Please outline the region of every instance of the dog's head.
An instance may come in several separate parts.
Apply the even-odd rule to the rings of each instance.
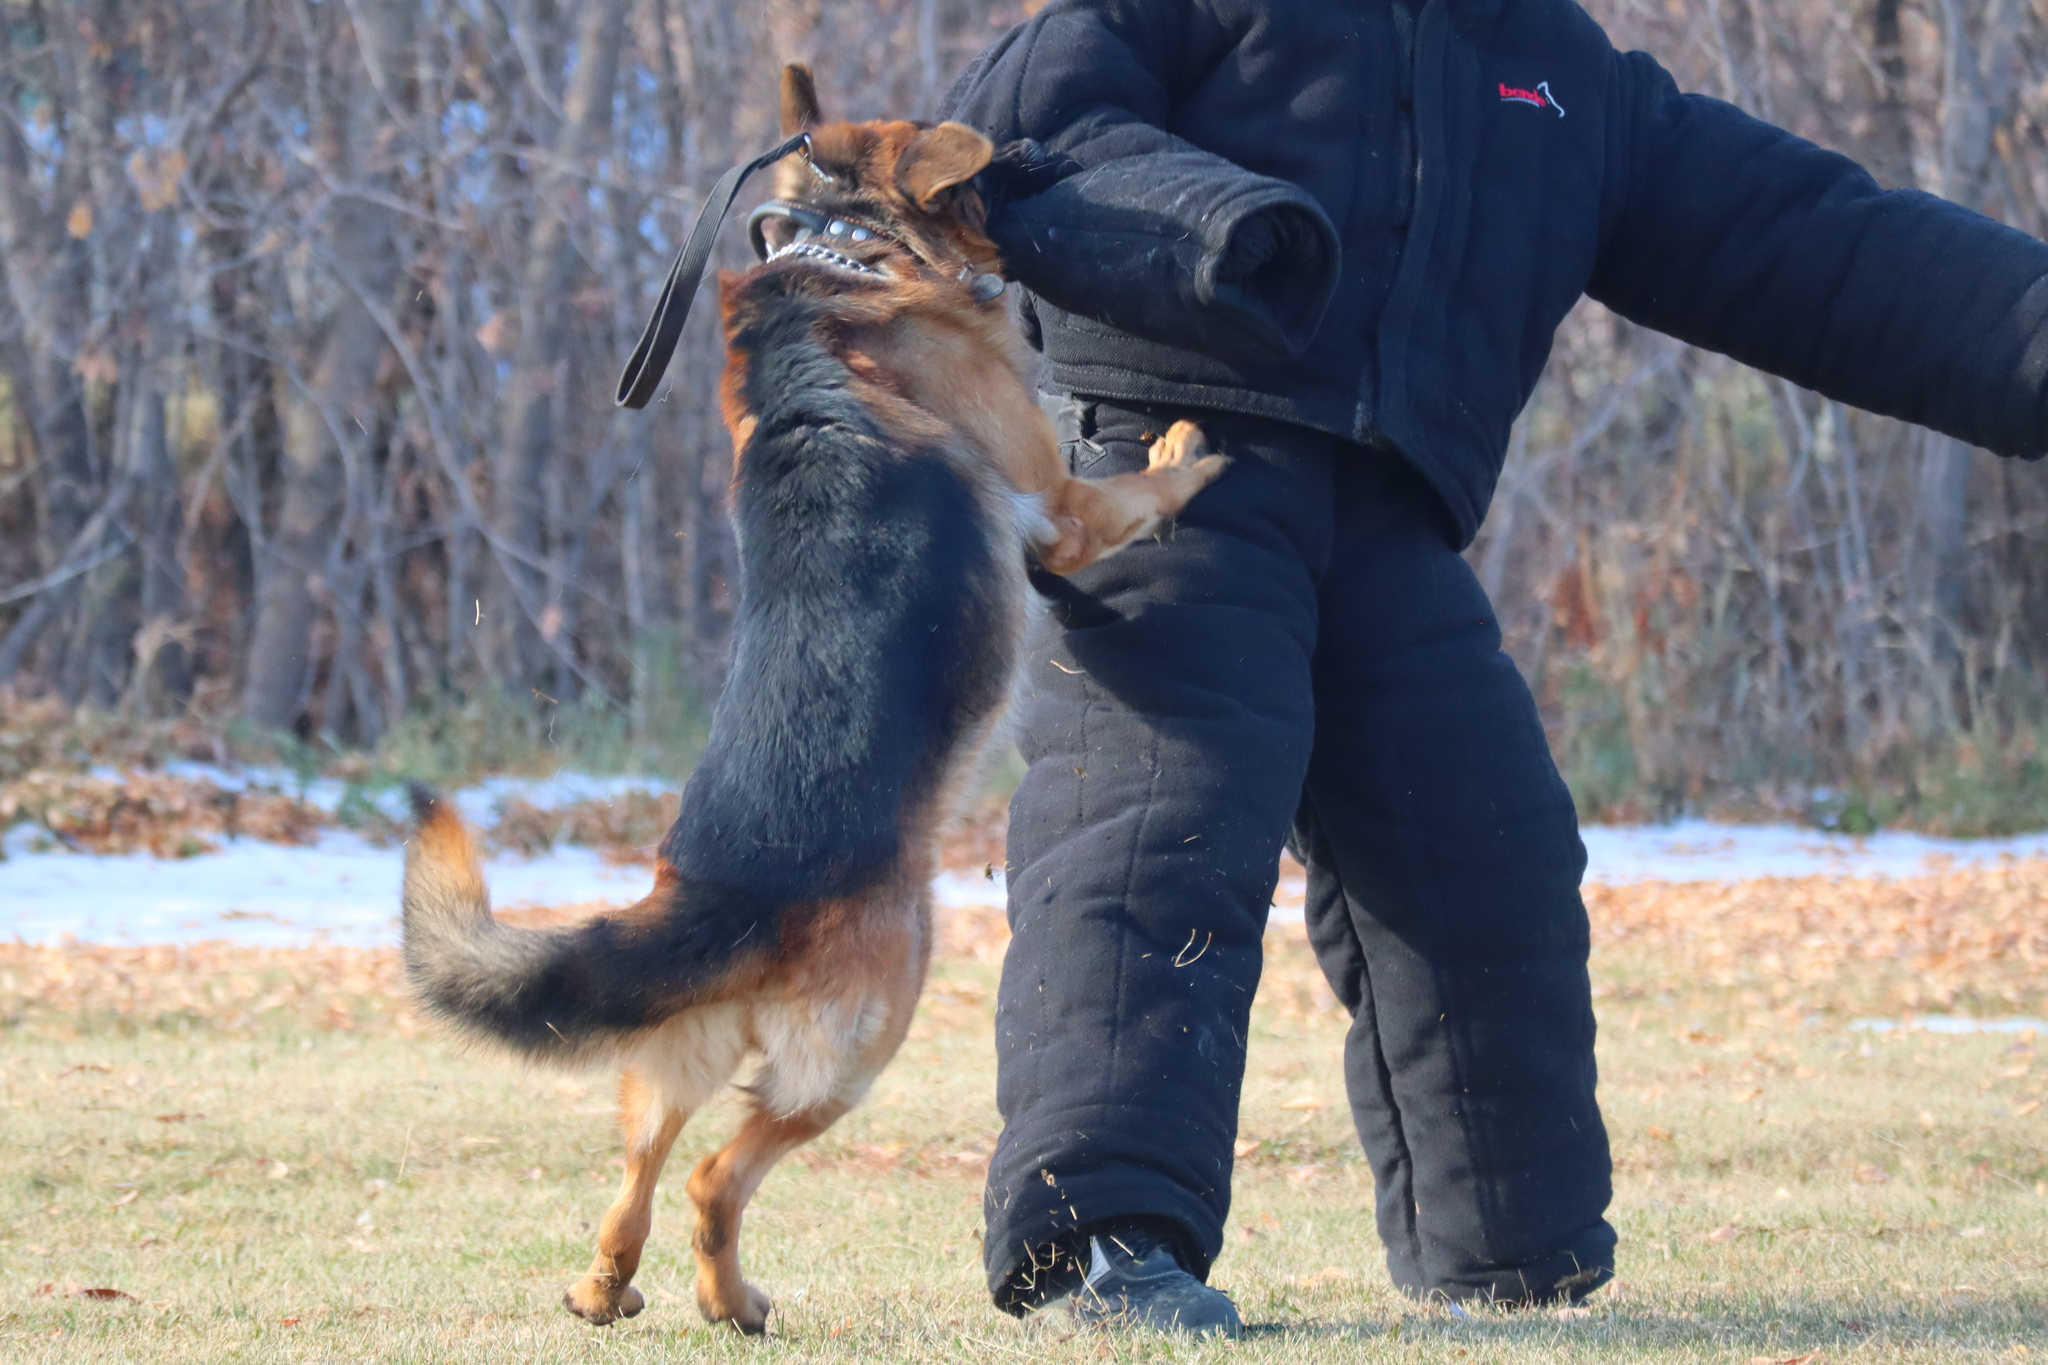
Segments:
[[[784,137],[808,133],[808,149],[786,157],[776,168],[776,197],[756,209],[749,226],[757,253],[769,261],[792,258],[862,279],[944,278],[961,280],[984,298],[1000,291],[999,256],[985,232],[985,206],[968,182],[989,164],[994,148],[984,135],[956,122],[928,125],[906,121],[823,122],[811,73],[801,64],[790,64],[782,72],[781,108]]]

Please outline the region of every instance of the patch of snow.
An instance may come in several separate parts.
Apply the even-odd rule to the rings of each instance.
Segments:
[[[91,857],[54,849],[29,825],[0,832],[0,936],[47,943],[69,934],[81,940],[133,944],[221,939],[280,946],[318,942],[369,945],[395,943],[403,849],[372,846],[351,833],[331,832],[305,848],[233,840],[216,853],[172,861],[141,855]],[[1666,826],[1585,828],[1589,882],[1730,880],[1766,876],[1906,876],[1943,866],[1992,864],[2009,857],[2048,857],[2048,834],[1996,840],[1947,840],[1892,833],[1857,838],[1790,827],[1717,825],[1688,820]],[[538,858],[499,856],[486,864],[495,902],[501,906],[631,902],[652,885],[648,868],[614,865],[589,848],[563,847]],[[453,793],[459,808],[474,822],[488,825],[502,802],[515,795],[545,810],[633,791],[661,792],[664,785],[642,778],[562,774],[546,779],[496,778]],[[1002,908],[1007,891],[1002,876],[947,872],[934,879],[934,898],[941,909]],[[165,770],[218,782],[298,789],[290,772],[181,763]],[[1278,888],[1272,921],[1300,923],[1305,886],[1292,876]],[[314,783],[308,797],[339,802],[341,783]],[[402,813],[402,793],[382,793],[394,815]]]
[[[1897,831],[1859,837],[1786,826],[1720,825],[1698,819],[1657,826],[1588,826],[1581,830],[1589,858],[1586,880],[1613,884],[1642,880],[1697,881],[1816,876],[1899,877],[1926,873],[1949,861],[1958,866],[1990,865],[2006,858],[2048,857],[2048,833],[1993,839],[1942,839]]]
[[[971,909],[986,909],[1003,910],[1007,905],[1007,884],[1002,870],[997,870],[992,878],[980,873],[941,872],[934,879],[932,885],[935,906],[942,910]]]
[[[47,943],[65,938],[118,944],[179,943],[224,939],[263,946],[293,946],[321,942],[364,947],[396,943],[403,849],[373,846],[351,833],[334,832],[303,848],[238,839],[216,853],[185,859],[159,859],[146,854],[95,857],[63,852],[13,852],[0,866],[0,936]],[[653,882],[649,868],[610,864],[593,850],[570,847],[538,859],[499,856],[485,863],[495,905],[564,905],[595,900],[625,904],[645,894]]]
[[[1899,1020],[1883,1018],[1860,1018],[1852,1021],[1848,1027],[1854,1031],[1887,1033],[1897,1030],[1922,1031],[1944,1034],[2048,1032],[2048,1020],[2020,1017],[2008,1017],[1985,1019],[1957,1016],[1928,1015]]]

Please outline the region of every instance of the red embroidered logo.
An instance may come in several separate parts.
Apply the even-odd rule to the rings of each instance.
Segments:
[[[1566,111],[1551,92],[1547,81],[1537,83],[1534,90],[1515,87],[1502,83],[1498,86],[1500,98],[1504,101],[1525,103],[1535,107],[1553,109],[1560,117],[1564,117]]]

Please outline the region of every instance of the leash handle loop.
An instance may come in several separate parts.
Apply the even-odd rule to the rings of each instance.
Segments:
[[[755,172],[799,150],[808,152],[809,134],[800,133],[749,162],[730,168],[712,187],[687,238],[673,262],[652,313],[619,379],[616,404],[635,410],[644,408],[653,396],[673,356],[720,227],[746,179]]]

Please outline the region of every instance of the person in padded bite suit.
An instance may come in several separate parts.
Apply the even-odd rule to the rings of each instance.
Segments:
[[[1583,293],[1631,319],[1846,401],[2029,459],[2048,447],[2048,246],[1919,191],[1883,191],[1855,164],[1712,99],[1683,94],[1650,56],[1619,52],[1572,0],[1057,0],[975,61],[946,108],[1005,148],[982,184],[1008,268],[1021,284],[1071,462],[1088,477],[1143,467],[1149,436],[1188,416],[1236,463],[1163,537],[1074,575],[1035,658],[1010,835],[1010,946],[996,1016],[1002,1136],[987,1181],[985,1269],[1001,1308],[1236,1333],[1235,1307],[1204,1282],[1223,1242],[1249,1006],[1282,842],[1308,866],[1308,934],[1352,1019],[1343,1066],[1393,1280],[1411,1294],[1528,1305],[1583,1297],[1611,1277],[1610,1156],[1598,1106],[1577,817],[1484,593],[1460,555],[1484,516],[1513,423],[1545,363],[1556,325]]]

